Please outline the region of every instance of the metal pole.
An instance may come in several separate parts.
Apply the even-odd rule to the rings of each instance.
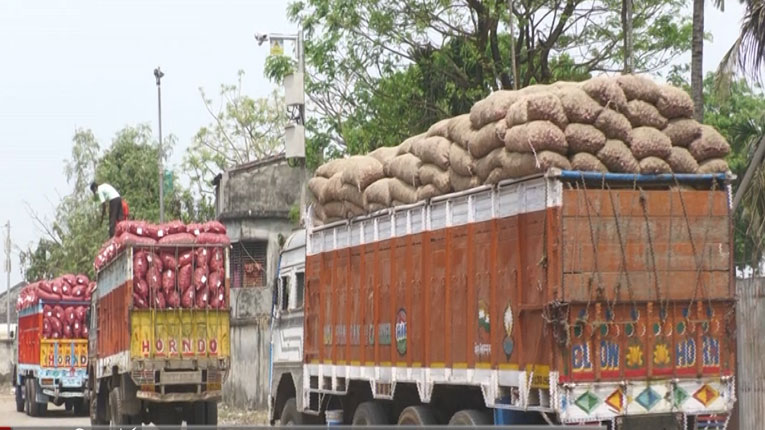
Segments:
[[[158,66],[154,71],[154,75],[156,80],[158,99],[158,120],[159,142],[158,160],[159,172],[160,215],[160,223],[164,223],[164,187],[163,156],[162,133],[161,95],[161,79],[164,75]]]
[[[6,280],[7,284],[6,295],[6,317],[7,335],[10,340],[10,334],[11,330],[10,328],[11,320],[10,316],[11,288],[10,276],[11,268],[11,260],[10,255],[11,251],[10,228],[10,221],[8,221],[6,225],[7,231],[5,246],[6,260]]]
[[[307,159],[303,158],[301,167],[302,171],[302,180],[300,198],[300,219],[298,225],[301,225],[306,216],[307,192],[306,190],[308,178],[307,163]],[[305,98],[305,84],[306,76],[305,72],[303,31],[301,26],[298,30],[297,45],[298,57],[298,71],[303,74],[303,86],[304,100]],[[299,108],[300,123],[304,126],[305,124],[305,102]]]

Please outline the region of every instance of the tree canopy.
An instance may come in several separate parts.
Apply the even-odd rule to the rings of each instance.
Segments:
[[[292,20],[301,24],[306,34],[305,51],[307,63],[306,94],[309,99],[308,148],[309,164],[336,153],[357,153],[385,145],[397,144],[405,137],[422,131],[435,120],[467,112],[471,104],[493,90],[513,87],[513,75],[510,69],[510,44],[514,42],[519,86],[563,80],[580,80],[598,72],[622,71],[623,66],[622,25],[620,17],[621,2],[614,0],[589,1],[579,0],[516,0],[512,14],[517,27],[513,39],[506,28],[510,18],[507,2],[500,0],[464,0],[455,2],[442,0],[303,0],[291,3],[287,12]],[[655,72],[690,48],[691,22],[682,1],[647,0],[635,3],[633,14],[634,71]],[[266,74],[276,81],[289,71],[284,61],[271,59]]]

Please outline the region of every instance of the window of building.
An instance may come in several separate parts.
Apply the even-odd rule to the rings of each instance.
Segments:
[[[267,241],[248,241],[233,243],[230,252],[230,276],[232,288],[265,287],[267,284],[266,270],[267,254]]]
[[[290,276],[282,276],[280,282],[280,310],[287,310],[289,306],[290,286]]]
[[[298,272],[296,276],[296,298],[295,309],[302,309],[304,305],[304,300],[305,278],[305,274],[302,272]]]

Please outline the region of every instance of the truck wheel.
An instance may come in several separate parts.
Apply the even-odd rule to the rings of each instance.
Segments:
[[[120,392],[119,387],[116,387],[111,390],[109,397],[109,404],[111,415],[110,421],[113,426],[118,427],[122,425],[126,425],[131,424],[130,416],[124,414],[122,405],[122,401]]]
[[[461,410],[453,415],[449,422],[449,426],[476,426],[493,425],[493,420],[487,413],[477,410]]]
[[[32,417],[38,417],[43,415],[47,410],[47,403],[41,404],[36,401],[37,386],[36,382],[33,377],[32,378],[27,379],[27,392],[26,390],[28,401],[28,415]]]
[[[98,394],[95,393],[95,391],[90,391],[90,405],[89,412],[91,424],[93,426],[98,426],[107,425],[110,423],[106,417],[106,406],[107,406],[103,400],[104,391]]]
[[[378,401],[369,401],[360,404],[356,409],[353,418],[352,424],[355,426],[387,425],[391,423],[388,412],[382,403]]]
[[[32,404],[30,398],[31,397],[30,392],[30,388],[29,379],[25,379],[24,382],[24,389],[23,387],[24,393],[25,413],[30,416],[31,416],[32,411],[31,410]]]
[[[202,425],[217,426],[218,417],[217,402],[213,401],[206,402],[197,402],[188,404],[189,410],[184,406],[184,415],[189,418],[185,420],[188,425]]]
[[[298,412],[296,405],[296,398],[289,398],[286,402],[282,410],[282,413],[280,419],[280,426],[289,426],[300,425],[304,424],[302,414]]]
[[[73,414],[76,416],[87,416],[89,412],[88,404],[84,398],[74,400],[72,405],[73,409]]]
[[[411,406],[404,409],[401,413],[398,420],[398,425],[420,426],[431,425],[436,425],[440,424],[433,413],[432,407],[424,406]]]
[[[24,400],[22,386],[20,385],[15,387],[15,393],[16,411],[19,412],[24,412],[25,410],[25,402]]]

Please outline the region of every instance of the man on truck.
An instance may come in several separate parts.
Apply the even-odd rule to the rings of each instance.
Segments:
[[[99,185],[96,181],[91,183],[90,188],[98,200],[101,205],[101,216],[99,225],[103,223],[103,219],[105,214],[107,203],[109,207],[109,232],[110,238],[114,236],[116,224],[119,220],[124,220],[123,201],[120,195],[114,187],[109,184],[104,183]]]

